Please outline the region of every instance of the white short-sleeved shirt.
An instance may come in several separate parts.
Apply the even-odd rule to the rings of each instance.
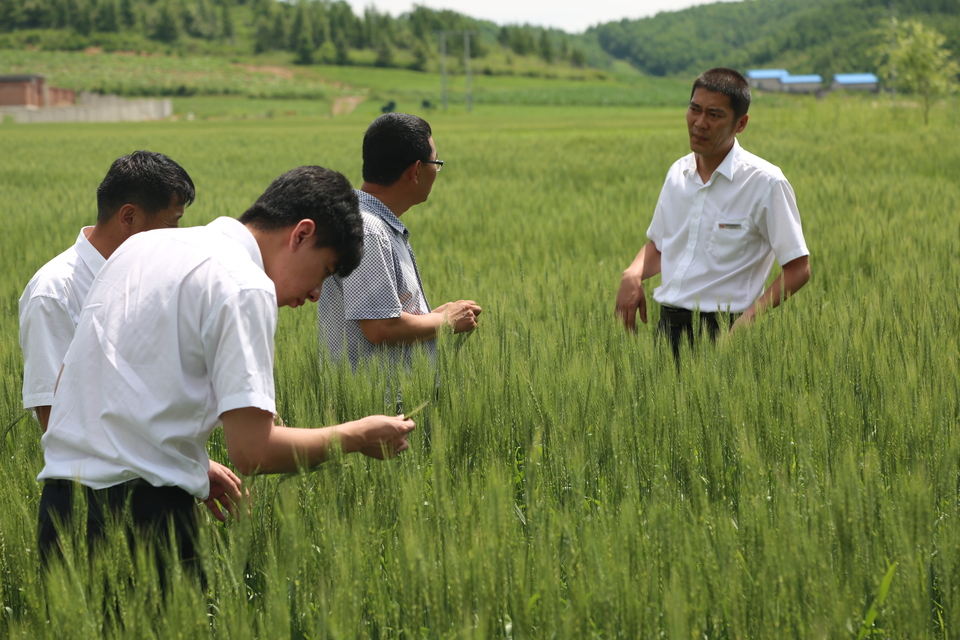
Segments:
[[[259,248],[253,235],[237,220],[221,217],[205,227],[159,230],[131,237],[106,262],[89,293],[73,341],[67,353],[48,429],[41,441],[46,463],[38,479],[72,479],[98,490],[140,477],[155,486],[177,486],[202,499],[209,495],[207,439],[224,411],[251,406],[275,413],[273,361],[278,308],[274,283],[265,274]]]
[[[23,405],[26,409],[52,404],[56,382],[63,360],[74,334],[83,304],[97,274],[106,260],[89,241],[88,237],[93,227],[82,228],[74,245],[45,264],[29,281],[19,301],[20,344],[24,359],[24,378],[22,391]]]
[[[668,171],[647,235],[661,253],[662,284],[654,290],[654,298],[661,304],[693,310],[744,312],[761,296],[775,258],[781,265],[808,254],[794,192],[779,168],[741,148],[735,139],[734,146],[705,185],[699,177],[693,152],[679,160]]]
[[[404,312],[420,316],[431,311],[425,294],[414,254],[409,242],[409,230],[387,207],[374,196],[357,190],[364,227],[364,256],[359,266],[346,278],[332,276],[325,281],[318,304],[318,319],[322,359],[326,355],[337,360],[345,353],[353,366],[379,352],[386,353],[390,362],[408,364],[412,350],[416,348],[426,348],[431,355],[435,352],[435,340],[427,341],[413,345],[389,345],[375,346],[363,335],[359,320],[397,318]]]

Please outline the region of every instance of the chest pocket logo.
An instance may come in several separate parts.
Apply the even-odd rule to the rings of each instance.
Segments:
[[[749,217],[739,218],[721,218],[717,219],[711,231],[708,247],[708,253],[720,262],[735,260],[744,254],[754,233],[754,229]]]

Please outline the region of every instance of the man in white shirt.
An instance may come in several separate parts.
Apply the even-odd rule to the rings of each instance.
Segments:
[[[229,458],[243,474],[288,472],[321,463],[334,448],[381,458],[404,450],[414,423],[399,416],[372,416],[337,426],[314,429],[295,429],[277,425],[274,383],[274,336],[279,306],[296,307],[319,298],[322,281],[332,274],[349,275],[362,257],[362,227],[355,192],[342,174],[318,167],[301,167],[281,175],[239,219],[221,218],[204,227],[158,231],[134,237],[119,248],[101,270],[88,298],[66,357],[47,432],[41,440],[46,464],[37,479],[44,481],[39,520],[40,549],[45,559],[59,547],[56,520],[71,520],[71,481],[81,484],[90,504],[103,505],[89,511],[86,526],[88,545],[103,535],[104,511],[115,513],[128,503],[135,530],[147,540],[168,540],[164,527],[171,521],[183,561],[194,562],[197,521],[195,499],[208,500],[217,494],[230,510],[240,498],[238,481],[212,473],[205,446],[213,428],[222,423]]]
[[[147,151],[138,151],[115,160],[97,190],[98,215],[96,225],[82,228],[74,245],[44,265],[29,281],[19,301],[20,343],[24,358],[23,407],[34,410],[42,430],[46,431],[57,378],[66,352],[72,339],[87,294],[99,270],[110,256],[127,238],[141,231],[178,226],[185,209],[195,198],[194,184],[185,170],[164,154]]]
[[[416,260],[409,242],[410,232],[400,219],[411,207],[426,201],[444,161],[438,159],[430,125],[424,119],[408,114],[390,113],[379,117],[368,127],[363,140],[363,186],[357,191],[364,228],[364,257],[357,269],[348,277],[333,277],[324,288],[318,303],[318,315],[321,356],[338,360],[345,354],[353,367],[381,352],[394,364],[409,364],[413,345],[422,344],[432,356],[435,349],[435,338],[440,328],[450,326],[456,333],[473,331],[482,309],[472,300],[450,302],[431,309],[424,292]]]
[[[676,358],[684,339],[692,343],[705,327],[713,339],[723,323],[730,322],[732,331],[750,325],[757,315],[773,308],[798,291],[810,278],[809,262],[794,193],[779,168],[740,148],[735,136],[747,127],[750,90],[746,80],[735,70],[718,68],[705,72],[695,80],[686,115],[691,153],[677,161],[669,170],[647,233],[649,240],[623,274],[615,308],[628,330],[635,331],[637,311],[644,323],[648,320],[642,281],[662,272],[662,284],[654,290],[654,299],[662,305],[657,334],[669,336]],[[775,258],[783,269],[773,283],[763,290]],[[699,311],[700,327],[692,326],[695,313]]]

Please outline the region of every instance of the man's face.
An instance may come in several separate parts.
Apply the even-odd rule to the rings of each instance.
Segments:
[[[438,165],[427,163],[420,163],[419,180],[419,184],[422,196],[420,202],[426,201],[431,191],[439,169]],[[429,160],[437,160],[437,152],[432,136],[428,140],[431,150]]]
[[[172,204],[166,208],[159,211],[152,216],[148,215],[144,215],[143,227],[139,231],[144,231],[167,228],[178,228],[180,220],[184,214],[184,206],[181,204]]]
[[[691,98],[686,115],[691,150],[705,159],[722,161],[733,145],[736,135],[745,128],[749,116],[745,115],[738,119],[735,116],[728,96],[698,87]]]
[[[313,244],[313,238],[309,238],[311,244],[285,256],[282,272],[274,279],[279,307],[287,306],[294,308],[301,306],[308,301],[316,302],[319,298],[323,281],[336,272],[339,259],[336,251],[329,247],[316,248]]]

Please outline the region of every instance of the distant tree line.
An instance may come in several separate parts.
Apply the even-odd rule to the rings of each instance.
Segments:
[[[818,73],[826,77],[838,72],[871,72],[877,69],[875,47],[889,35],[891,7],[898,18],[917,17],[937,27],[946,37],[946,47],[960,52],[960,0],[878,0],[745,0],[741,2],[707,4],[676,12],[662,13],[650,18],[607,23],[588,30],[588,34],[596,37],[602,49],[613,57],[626,60],[643,71],[658,76],[688,75],[719,65],[741,69],[771,66],[785,66],[793,73]]]
[[[498,45],[518,55],[539,57],[548,63],[562,63],[583,66],[587,63],[582,49],[572,45],[566,33],[527,25],[502,27],[445,10],[438,11],[417,5],[410,13],[395,18],[371,7],[358,17],[347,2],[337,0],[0,0],[0,33],[28,30],[61,30],[84,37],[92,37],[98,34],[126,34],[173,46],[188,39],[226,43],[258,53],[273,51],[291,51],[299,63],[349,64],[351,50],[369,50],[375,52],[375,65],[394,66],[397,51],[407,51],[407,66],[423,69],[436,50],[437,32],[472,32],[470,57],[481,58]],[[447,38],[447,54],[459,57],[463,56],[463,37]]]

